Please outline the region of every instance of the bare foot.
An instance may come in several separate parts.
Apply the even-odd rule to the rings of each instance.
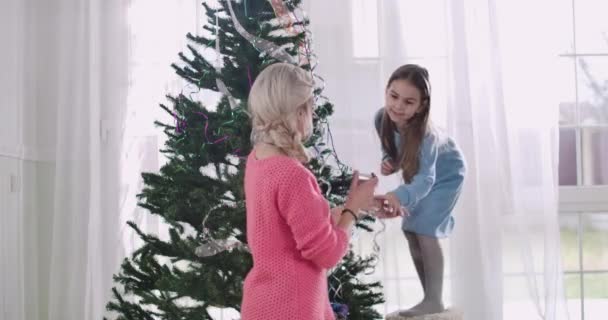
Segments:
[[[410,317],[443,312],[445,309],[442,303],[437,301],[426,301],[424,300],[418,304],[410,309],[399,312],[399,315],[403,317]]]

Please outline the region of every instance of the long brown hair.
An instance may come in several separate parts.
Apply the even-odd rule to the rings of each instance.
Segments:
[[[400,67],[393,72],[388,81],[386,89],[388,89],[394,80],[405,80],[418,89],[421,96],[421,109],[408,121],[406,126],[402,128],[397,128],[396,124],[390,119],[385,109],[381,125],[380,133],[380,137],[383,148],[402,170],[402,174],[403,178],[406,183],[411,183],[413,176],[419,171],[419,154],[423,139],[427,131],[429,117],[431,98],[431,90],[428,71],[423,67],[413,64],[408,64]],[[395,140],[395,130],[400,131],[401,145],[398,150]],[[397,152],[400,148],[401,153]]]

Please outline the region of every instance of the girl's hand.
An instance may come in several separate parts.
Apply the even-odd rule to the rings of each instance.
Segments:
[[[387,160],[382,161],[381,166],[381,173],[382,175],[387,176],[395,172],[396,172],[396,170],[391,160],[389,159],[385,159]]]
[[[402,206],[399,200],[395,194],[391,192],[384,195],[379,195],[375,196],[375,201],[379,210],[376,215],[377,218],[383,219],[390,218],[394,218],[400,216],[409,216],[409,212]]]

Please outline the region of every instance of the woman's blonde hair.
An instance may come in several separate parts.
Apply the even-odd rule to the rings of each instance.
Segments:
[[[285,63],[275,63],[264,69],[256,78],[249,93],[248,104],[249,112],[252,119],[252,142],[257,143],[261,142],[274,145],[289,156],[295,158],[304,163],[308,162],[309,157],[302,143],[302,136],[298,130],[298,111],[306,107],[313,95],[313,82],[308,72],[296,66]]]

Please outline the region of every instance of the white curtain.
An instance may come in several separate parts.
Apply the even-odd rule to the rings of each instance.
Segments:
[[[139,245],[136,237],[126,225],[126,220],[133,220],[145,230],[162,232],[157,218],[144,213],[136,205],[136,195],[141,189],[141,171],[157,171],[161,161],[158,151],[162,143],[162,132],[153,126],[153,120],[162,119],[158,107],[167,92],[179,85],[169,64],[176,61],[178,52],[184,48],[185,34],[197,29],[199,1],[189,0],[164,1],[74,0],[3,0],[0,5],[0,30],[4,44],[0,58],[0,93],[3,113],[7,114],[0,141],[0,164],[2,171],[11,170],[10,185],[1,188],[2,212],[0,219],[0,258],[0,319],[63,320],[101,319],[111,295],[112,275],[118,271],[122,258]]]
[[[120,261],[121,253],[117,248],[119,207],[118,196],[118,138],[108,136],[119,132],[108,129],[114,125],[120,125],[126,109],[127,69],[128,54],[127,45],[126,5],[119,1],[62,1],[2,1],[2,11],[12,18],[1,22],[3,30],[11,30],[9,46],[17,53],[19,63],[9,70],[13,88],[18,96],[17,103],[11,106],[21,114],[17,138],[17,157],[21,164],[20,209],[10,213],[22,223],[14,225],[15,242],[21,245],[2,248],[18,252],[8,264],[20,269],[18,273],[3,273],[2,278],[11,285],[1,287],[3,300],[16,295],[13,303],[3,305],[3,319],[91,319],[100,317],[110,293],[111,276]]]
[[[320,60],[319,72],[326,80],[326,93],[336,106],[332,130],[340,160],[364,171],[378,171],[379,144],[372,127],[372,114],[382,106],[384,83],[393,69],[404,63],[420,63],[430,70],[433,89],[433,121],[446,128],[464,150],[470,168],[465,189],[456,213],[457,226],[454,235],[446,242],[446,300],[466,313],[466,319],[562,319],[564,315],[556,208],[556,148],[557,104],[554,96],[561,86],[552,78],[558,43],[554,19],[565,1],[481,0],[360,0],[338,1],[304,0],[304,5],[311,17],[316,52]],[[139,172],[156,170],[161,160],[157,153],[163,135],[150,124],[163,116],[156,106],[166,92],[184,88],[168,67],[184,44],[184,33],[200,29],[200,1],[181,0],[85,1],[3,0],[0,5],[0,31],[6,41],[0,57],[0,93],[3,110],[15,111],[17,121],[3,124],[0,150],[9,139],[17,141],[13,165],[22,175],[3,189],[20,189],[19,197],[1,197],[12,203],[0,218],[1,319],[99,319],[110,296],[111,277],[118,269],[121,258],[138,245],[135,237],[123,226],[131,219],[151,231],[160,229],[158,221],[137,209],[135,196],[141,188]],[[383,281],[387,301],[379,310],[385,313],[417,303],[421,293],[398,222],[392,221],[378,238],[382,258],[371,278]],[[361,233],[356,238],[360,252],[370,253],[374,237]],[[381,190],[388,190],[400,182],[383,178]]]
[[[559,79],[554,75],[559,51],[558,15],[565,1],[461,0],[371,0],[331,1],[309,0],[304,2],[311,19],[315,49],[320,61],[318,71],[326,80],[326,93],[336,106],[336,112],[331,122],[336,149],[342,161],[362,171],[379,171],[380,147],[372,123],[374,112],[383,106],[383,92],[389,75],[398,66],[407,63],[421,64],[429,69],[433,90],[432,121],[445,128],[461,147],[468,162],[468,171],[464,191],[455,213],[456,225],[454,234],[443,244],[446,251],[446,273],[445,298],[448,304],[464,311],[466,320],[497,319],[561,319],[567,316],[562,288],[557,207],[557,140]],[[422,293],[398,221],[390,221],[376,240],[381,248],[381,260],[371,278],[382,280],[387,301],[379,310],[386,313],[418,303]],[[363,254],[371,253],[374,236],[361,233],[358,237],[358,248]],[[400,181],[396,178],[382,178],[380,189],[384,191],[394,188]]]

